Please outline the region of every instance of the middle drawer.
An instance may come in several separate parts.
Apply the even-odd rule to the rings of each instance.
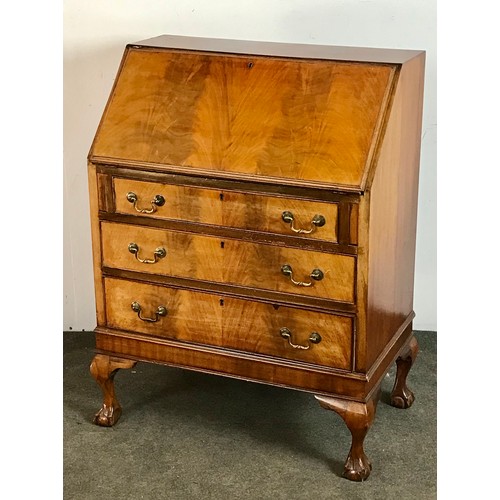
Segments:
[[[354,287],[355,257],[270,245],[146,227],[108,222],[101,222],[103,266],[107,267],[214,282],[227,283],[275,291],[319,297],[350,303],[354,302]]]

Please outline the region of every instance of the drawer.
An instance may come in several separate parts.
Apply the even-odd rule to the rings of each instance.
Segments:
[[[351,256],[337,255],[271,245],[212,237],[201,235],[109,222],[101,222],[102,238],[103,265],[107,267],[214,282],[227,283],[288,293],[312,296],[351,303],[354,303],[354,280],[355,258]],[[292,274],[284,274],[282,268],[286,265],[290,266]],[[316,277],[321,278],[317,270],[321,271],[323,278],[318,280],[310,277],[314,271]],[[292,280],[309,284],[310,286],[295,285]],[[155,254],[156,249],[161,249],[165,256]],[[131,252],[131,244],[135,245],[136,254]],[[141,263],[138,259],[150,261]]]
[[[182,220],[214,225],[305,237],[333,242],[337,242],[337,222],[338,208],[336,203],[313,202],[262,195],[199,188],[187,186],[138,181],[114,177],[113,181],[116,212],[131,215],[141,214],[152,218]],[[307,232],[295,232],[299,230]]]
[[[352,318],[301,310],[204,293],[181,290],[106,277],[105,284],[107,327],[194,343],[235,349],[247,352],[268,355],[347,370],[351,370],[352,336]]]

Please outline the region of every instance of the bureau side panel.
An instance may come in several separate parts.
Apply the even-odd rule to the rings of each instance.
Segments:
[[[99,217],[99,199],[100,195],[99,188],[98,176],[95,165],[89,162],[88,167],[89,199],[90,203],[91,232],[92,240],[93,265],[97,323],[99,327],[106,324],[105,313],[105,304],[103,280],[101,270],[101,260],[102,256]]]
[[[405,321],[413,313],[413,299],[418,181],[420,153],[425,53],[404,64],[401,70],[390,116],[370,192],[369,221],[367,313],[366,322],[366,360],[369,368],[383,352],[388,343],[395,341],[394,337]]]

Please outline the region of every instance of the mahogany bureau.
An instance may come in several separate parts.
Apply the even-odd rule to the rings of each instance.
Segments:
[[[127,46],[88,158],[97,317],[96,352],[90,371],[103,391],[104,402],[93,422],[112,427],[122,412],[115,395],[113,378],[119,368],[132,368],[137,361],[154,362],[311,392],[323,407],[338,412],[352,433],[352,445],[345,464],[344,476],[354,481],[368,478],[372,467],[363,450],[363,440],[373,421],[382,379],[396,360],[397,374],[391,400],[394,406],[407,409],[415,400],[405,381],[418,349],[412,330],[417,197],[425,53],[417,51],[298,45],[162,36]]]

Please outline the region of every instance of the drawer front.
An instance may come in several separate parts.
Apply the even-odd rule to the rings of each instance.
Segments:
[[[350,303],[354,303],[354,279],[355,257],[329,254],[255,243],[211,237],[151,228],[107,222],[102,222],[103,265],[108,267],[215,282],[228,283],[282,292],[326,298]],[[323,276],[320,280],[313,279],[311,276],[316,270],[320,270]],[[285,275],[282,269],[285,264],[291,268],[292,274]],[[136,244],[137,254],[129,251],[130,244]],[[291,279],[311,285],[303,286],[294,284]],[[157,249],[163,249],[165,256],[155,255]],[[142,263],[138,259],[156,261],[153,263]]]
[[[293,199],[209,189],[178,185],[171,185],[118,178],[113,178],[116,212],[126,214],[136,215],[140,213],[145,216],[161,219],[183,220],[201,223],[310,238],[333,242],[337,242],[337,218],[338,208],[336,203],[312,202]],[[293,221],[287,222],[283,220],[283,212],[292,214]],[[286,214],[285,219],[290,221],[290,215]],[[160,199],[159,204],[153,201]],[[144,209],[148,212],[137,212]]]
[[[351,369],[352,338],[352,318],[313,312],[202,293],[180,290],[117,279],[105,278],[107,325],[111,328],[126,330],[177,340],[240,350],[349,370]],[[283,338],[280,331],[286,329],[291,338]],[[158,307],[165,307],[166,315],[158,314]]]

